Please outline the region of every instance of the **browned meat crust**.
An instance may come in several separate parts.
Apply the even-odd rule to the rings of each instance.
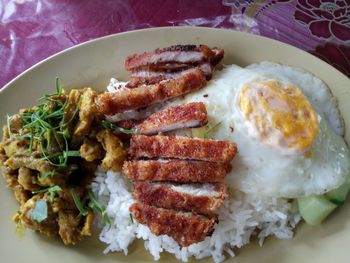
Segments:
[[[150,105],[197,90],[205,86],[206,82],[205,76],[201,70],[197,68],[178,78],[169,80],[150,86],[131,89],[117,93],[104,93],[98,96],[96,101],[99,111],[103,114],[115,114],[129,110],[138,109]]]
[[[160,81],[172,79],[180,77],[186,74],[196,66],[191,65],[181,64],[165,64],[163,65],[151,65],[137,69],[132,73],[130,81],[125,85],[129,88],[133,88],[137,87],[141,85],[151,85],[160,82]],[[203,73],[206,77],[206,80],[210,80],[212,76],[213,70],[212,65],[208,62],[207,62],[197,66]]]
[[[206,125],[208,121],[207,118],[207,112],[204,103],[200,102],[195,102],[187,104],[171,107],[165,109],[157,112],[148,117],[147,119],[135,127],[138,133],[147,135],[156,134],[160,132],[165,132],[178,129],[185,128],[200,127]]]
[[[227,195],[225,183],[218,183],[214,185],[214,189],[210,195],[195,195],[178,191],[172,188],[172,184],[163,183],[135,182],[134,187],[133,196],[140,202],[148,205],[152,205],[157,207],[169,209],[182,210],[202,214],[214,214],[217,209],[222,205]],[[193,187],[199,187],[199,185],[193,185]]]
[[[179,212],[172,210],[157,208],[156,207],[138,203],[134,203],[130,208],[130,211],[133,217],[140,223],[148,226],[153,234],[157,235],[170,235],[182,247],[186,247],[204,240],[207,235],[210,235],[213,230],[214,225],[217,221],[215,217],[207,217],[190,213]]]
[[[129,71],[133,70],[149,65],[162,65],[171,63],[186,64],[193,64],[197,65],[204,62],[213,62],[214,66],[216,61],[221,60],[219,56],[223,56],[223,50],[215,48],[211,49],[205,45],[195,46],[197,45],[177,45],[162,49],[157,49],[153,52],[146,52],[142,54],[136,54],[128,56],[125,61],[125,69]]]
[[[224,55],[224,50],[219,48],[214,48],[211,50],[214,54],[211,58],[210,62],[213,67],[214,67],[223,59]]]
[[[179,160],[160,161],[150,160],[139,160],[137,161],[128,161],[124,162],[122,170],[123,175],[134,181],[168,181],[182,183],[194,183],[217,182],[221,182],[228,172],[230,168],[229,164],[206,162],[201,161]]]
[[[127,88],[136,88],[142,85],[146,85],[147,86],[155,84],[167,79],[167,75],[166,75],[162,73],[158,73],[156,74],[150,74],[147,76],[131,76],[131,78],[130,80],[126,85]]]
[[[237,151],[237,147],[235,143],[228,141],[223,141],[204,139],[183,137],[181,136],[167,136],[157,135],[153,136],[137,135],[133,135],[130,144],[129,153],[136,158],[140,158],[144,157],[149,158],[171,158],[188,159],[218,162],[230,162],[234,157]]]

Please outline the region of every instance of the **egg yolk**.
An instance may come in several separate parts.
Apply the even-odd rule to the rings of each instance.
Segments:
[[[271,144],[285,148],[301,150],[305,150],[311,146],[318,133],[318,116],[305,96],[304,96],[299,88],[292,86],[284,86],[279,82],[275,80],[260,82],[254,82],[244,86],[240,93],[239,102],[239,106],[246,119],[255,129],[263,140]]]

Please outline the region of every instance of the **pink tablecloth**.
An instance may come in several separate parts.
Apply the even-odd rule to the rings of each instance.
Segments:
[[[211,27],[245,31],[273,38],[290,44],[310,52],[329,63],[350,77],[350,0],[293,0],[249,1],[225,0],[221,1],[209,0],[145,0],[141,1],[125,0],[0,0],[0,88],[30,66],[51,55],[66,48],[88,40],[114,33],[142,28],[176,25],[207,26]]]

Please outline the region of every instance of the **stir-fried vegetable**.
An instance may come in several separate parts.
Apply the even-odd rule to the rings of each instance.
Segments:
[[[72,188],[70,191],[71,194],[73,198],[75,204],[81,215],[86,216],[88,213],[87,209],[83,204],[80,199],[75,190]]]
[[[107,213],[106,207],[102,204],[91,190],[88,191],[88,198],[85,202],[81,201],[79,197],[74,189],[71,189],[70,191],[76,206],[78,209],[81,215],[86,216],[88,212],[88,208],[90,208],[94,211],[101,214],[102,218],[102,222],[104,225],[108,223],[110,226],[110,220]],[[84,204],[88,203],[87,204],[87,205]]]
[[[54,200],[55,196],[58,192],[62,191],[62,188],[60,186],[56,185],[54,186],[49,187],[39,190],[33,192],[34,194],[43,192],[44,193],[48,193],[51,204]]]
[[[68,100],[64,94],[64,90],[58,86],[58,79],[56,79],[56,83],[57,93],[49,96],[45,96],[42,98],[43,102],[37,106],[24,112],[21,116],[23,124],[22,128],[19,131],[19,137],[29,139],[29,150],[33,151],[33,144],[35,139],[39,144],[39,147],[44,159],[54,166],[65,167],[67,164],[69,157],[79,157],[79,151],[73,150],[70,149],[68,140],[71,136],[66,127],[76,116],[79,110],[80,100],[71,118],[66,121],[64,117],[65,111],[68,104]]]
[[[102,218],[102,222],[104,225],[108,223],[110,225],[111,223],[109,218],[107,212],[106,206],[105,206],[100,202],[92,191],[89,191],[88,194],[90,201],[88,206],[96,212],[98,212],[101,214]]]
[[[129,134],[135,133],[135,130],[126,130],[106,121],[102,121],[95,104],[95,99],[98,93],[89,87],[81,89],[71,89],[68,94],[60,84],[57,77],[55,84],[55,92],[40,98],[38,104],[30,108],[20,110],[18,114],[7,116],[3,137],[0,143],[0,155],[1,163],[6,169],[6,178],[20,205],[19,211],[13,219],[16,223],[33,229],[49,236],[59,235],[65,244],[74,244],[85,236],[91,235],[93,213],[101,214],[103,224],[110,223],[105,205],[89,190],[90,184],[94,177],[94,173],[99,164],[103,169],[119,171],[122,163],[127,156],[123,144],[113,132],[115,130]]]

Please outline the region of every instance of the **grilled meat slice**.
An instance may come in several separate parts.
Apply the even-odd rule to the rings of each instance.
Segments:
[[[195,46],[197,45],[177,45],[162,49],[158,49],[153,52],[148,52],[141,54],[135,54],[127,57],[125,64],[125,69],[129,71],[133,71],[142,67],[150,65],[157,65],[162,69],[166,69],[165,65],[170,65],[171,69],[174,68],[173,64],[175,63],[178,65],[184,64],[197,65],[202,63],[209,62],[214,66],[223,58],[224,52],[222,49],[216,49],[218,48],[211,49],[205,45]]]
[[[213,67],[214,67],[223,59],[224,55],[224,50],[219,48],[214,48],[210,50],[215,54],[212,56],[211,57],[210,62]]]
[[[182,210],[202,214],[214,214],[217,209],[222,205],[227,195],[226,185],[224,183],[208,184],[185,184],[177,185],[178,184],[163,183],[135,182],[133,194],[138,201],[145,204],[168,209]]]
[[[135,161],[128,161],[124,162],[122,170],[123,175],[134,181],[168,181],[182,183],[194,183],[217,182],[221,182],[229,171],[230,165],[228,164],[199,161],[181,160],[158,161],[154,160],[139,160]]]
[[[157,235],[167,235],[171,237],[182,247],[186,247],[204,240],[206,236],[211,234],[217,220],[216,217],[207,217],[186,212],[180,212],[173,210],[164,209],[139,203],[134,203],[129,209],[133,217],[140,223],[148,226],[153,234]]]
[[[166,64],[162,66],[157,65],[155,66],[150,65],[140,68],[132,72],[130,81],[127,83],[126,87],[130,88],[134,88],[143,85],[151,85],[160,82],[160,81],[172,79],[180,77],[186,74],[193,69],[194,65],[178,64]],[[213,68],[209,62],[197,66],[205,75],[207,80],[211,79],[213,72]],[[162,68],[165,67],[173,67],[172,69]]]
[[[144,157],[149,158],[170,158],[187,159],[208,161],[217,162],[230,162],[234,157],[237,151],[237,147],[235,143],[227,141],[223,141],[206,139],[192,138],[180,136],[167,136],[157,135],[153,136],[137,135],[133,135],[130,144],[129,153],[136,158],[140,158]]]
[[[165,109],[157,112],[148,117],[147,119],[135,127],[138,133],[147,135],[156,134],[160,132],[166,132],[178,129],[185,128],[201,127],[207,124],[207,112],[204,103],[200,102],[195,102],[188,104],[165,108]]]
[[[96,100],[99,112],[103,114],[114,114],[130,110],[137,109],[161,102],[199,89],[205,86],[206,82],[205,76],[201,70],[197,68],[195,68],[179,78],[173,79],[149,86],[132,89],[128,89],[117,93],[104,93],[98,96]]]

